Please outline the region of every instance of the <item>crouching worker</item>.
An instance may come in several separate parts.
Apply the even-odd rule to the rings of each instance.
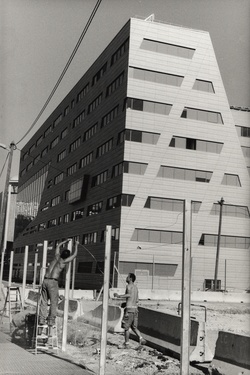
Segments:
[[[137,287],[134,283],[136,277],[133,273],[129,273],[126,279],[126,281],[128,284],[126,288],[125,294],[121,295],[114,293],[114,298],[126,298],[126,306],[124,310],[124,315],[122,324],[122,328],[124,328],[125,341],[123,345],[118,348],[127,348],[129,344],[129,338],[130,334],[129,329],[131,328],[133,332],[137,335],[140,345],[145,345],[146,343],[137,327],[138,325],[138,301],[139,303],[138,295],[138,291]]]
[[[55,325],[58,303],[59,292],[58,281],[60,274],[67,264],[68,264],[76,257],[77,253],[77,241],[76,243],[75,250],[73,254],[66,248],[59,249],[63,245],[71,240],[68,239],[58,244],[55,251],[55,257],[46,271],[41,290],[41,300],[39,314],[39,325],[46,325],[46,320],[51,332],[51,327]],[[50,309],[48,315],[48,302],[50,299]]]

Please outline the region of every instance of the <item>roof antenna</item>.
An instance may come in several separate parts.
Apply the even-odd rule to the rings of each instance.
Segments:
[[[156,15],[152,14],[150,16],[145,19],[145,21],[149,21],[153,22],[155,18],[155,16]]]

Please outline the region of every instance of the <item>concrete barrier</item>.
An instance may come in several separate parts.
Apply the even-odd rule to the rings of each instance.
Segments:
[[[222,371],[228,375],[238,374],[240,370],[243,370],[244,375],[250,374],[250,355],[249,357],[250,349],[250,337],[231,333],[229,332],[219,331],[218,338],[216,342],[215,354],[212,363],[215,367],[220,367]]]
[[[250,303],[250,293],[244,292],[231,292],[197,291],[191,291],[191,302],[214,302],[237,303]],[[162,300],[177,301],[181,301],[181,290],[159,290],[143,289],[139,289],[139,296],[140,300]],[[114,293],[124,294],[125,288],[110,288],[110,298],[113,298]]]
[[[121,323],[123,315],[123,310],[121,307],[113,305],[109,305],[108,310],[108,331],[113,332],[121,332],[125,331],[121,328]],[[78,319],[81,320],[85,322],[94,326],[101,327],[102,319],[102,310],[103,312],[102,304],[98,303],[100,304],[95,309],[85,313],[84,314],[83,316]]]

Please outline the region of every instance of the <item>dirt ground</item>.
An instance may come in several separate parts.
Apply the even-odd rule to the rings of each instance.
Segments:
[[[159,374],[171,375],[180,374],[180,361],[147,346],[140,346],[137,342],[130,340],[130,349],[118,349],[118,346],[124,342],[123,334],[114,334],[108,333],[105,372],[108,375],[126,374],[141,375],[161,375]],[[250,304],[222,303],[202,303],[206,308],[206,321],[207,337],[210,349],[213,351],[215,347],[218,331],[222,330],[250,336]],[[100,353],[100,346],[101,330],[87,325],[82,322],[80,317],[77,322],[70,322],[68,329],[68,336],[67,355],[75,361],[84,365],[90,370],[97,374],[99,373]],[[178,302],[162,301],[156,302],[148,301],[139,303],[142,306],[174,314],[177,313]],[[190,315],[198,320],[204,321],[205,315],[204,313],[205,309],[197,306],[192,306]],[[190,375],[198,375],[205,374],[203,370],[190,366]]]

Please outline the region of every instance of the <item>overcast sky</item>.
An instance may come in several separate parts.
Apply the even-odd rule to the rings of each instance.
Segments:
[[[0,128],[0,144],[9,145],[11,141],[18,142],[29,128],[45,103],[59,77],[81,34],[97,1],[93,0],[0,0],[0,86],[1,119]],[[21,149],[54,109],[72,88],[82,76],[130,17],[138,16],[144,18],[154,13],[156,20],[202,30],[208,31],[211,37],[220,70],[230,105],[250,107],[250,0],[103,0],[78,51],[55,95],[34,129],[17,147]],[[18,175],[20,153],[17,149],[14,153],[11,176]],[[6,156],[6,151],[0,148],[0,173],[3,167]],[[0,178],[0,192],[4,189],[6,174],[6,167]]]

